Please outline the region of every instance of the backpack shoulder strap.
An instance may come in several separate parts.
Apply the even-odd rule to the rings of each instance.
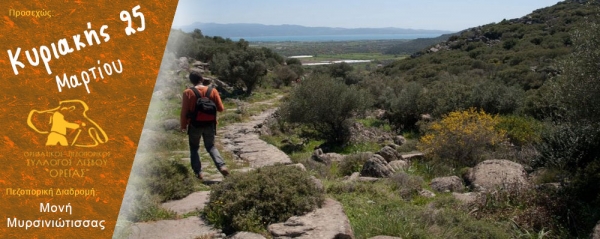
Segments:
[[[211,92],[213,91],[214,87],[213,85],[212,85],[208,87],[206,94],[206,98],[209,98],[210,99]]]
[[[194,93],[197,99],[201,97],[201,95],[199,91],[193,86],[189,88],[194,92]]]

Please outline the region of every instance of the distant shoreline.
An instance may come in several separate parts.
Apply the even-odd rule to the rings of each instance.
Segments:
[[[339,41],[351,41],[374,40],[405,40],[421,38],[433,38],[441,36],[441,34],[424,33],[426,34],[368,34],[346,35],[313,35],[291,36],[265,36],[243,37],[230,37],[230,39],[234,41],[238,41],[242,39],[249,42],[316,42]]]

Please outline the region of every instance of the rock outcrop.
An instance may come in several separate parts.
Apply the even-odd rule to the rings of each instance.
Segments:
[[[401,155],[397,152],[397,150],[389,146],[386,146],[382,148],[375,154],[378,154],[382,156],[388,163],[396,160],[401,159]]]
[[[464,190],[464,186],[463,182],[459,177],[455,176],[451,176],[449,177],[441,177],[435,178],[431,181],[430,185],[432,189],[438,192],[463,192]]]
[[[227,238],[231,239],[266,239],[265,237],[259,234],[250,232],[238,232],[234,234],[231,236]]]
[[[480,163],[473,168],[469,170],[466,176],[472,187],[475,191],[502,190],[517,190],[529,186],[529,183],[527,179],[527,174],[522,165],[508,160],[487,160]]]
[[[176,212],[179,215],[181,215],[203,209],[208,201],[209,201],[210,193],[209,191],[199,191],[191,194],[184,198],[179,200],[175,200],[164,203],[160,206],[168,210]]]
[[[180,128],[180,123],[179,119],[168,119],[164,121],[162,125],[164,130],[168,131],[173,130],[179,130]]]
[[[323,206],[303,216],[296,216],[289,218],[286,222],[268,225],[268,231],[272,234],[274,238],[279,238],[318,239],[353,239],[354,235],[348,219],[344,212],[341,204],[335,200],[327,198],[324,202]]]
[[[600,220],[595,227],[591,238],[594,239],[600,239]]]
[[[312,160],[323,163],[327,165],[329,165],[334,162],[338,163],[343,161],[344,160],[344,156],[340,154],[334,153],[323,153],[321,149],[316,149],[311,158]]]
[[[478,194],[473,192],[463,193],[459,193],[453,192],[452,194],[454,198],[463,203],[464,204],[470,204],[476,201]]]
[[[391,176],[395,171],[381,155],[377,154],[373,154],[365,163],[361,171],[361,175],[363,176],[378,177],[378,178],[387,177]]]
[[[188,217],[188,218],[177,220],[165,220],[153,222],[136,223],[136,225],[131,228],[132,231],[128,239],[162,239],[166,238],[175,239],[192,239],[215,235],[219,235],[221,232],[207,225],[198,217]]]

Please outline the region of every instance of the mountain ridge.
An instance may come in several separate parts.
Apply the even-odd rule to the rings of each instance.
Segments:
[[[415,29],[388,27],[382,28],[353,28],[331,27],[311,27],[289,24],[273,25],[269,25],[254,23],[235,23],[231,24],[211,23],[204,23],[197,22],[184,26],[173,27],[175,29],[180,29],[185,32],[191,32],[196,29],[200,29],[204,35],[213,36],[219,36],[227,38],[234,37],[246,37],[269,36],[290,36],[313,35],[352,35],[375,34],[444,34],[451,33],[454,31],[440,30],[433,30]]]

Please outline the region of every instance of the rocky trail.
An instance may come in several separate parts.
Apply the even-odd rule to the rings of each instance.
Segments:
[[[176,212],[181,219],[149,222],[142,222],[133,224],[129,238],[160,239],[164,238],[181,239],[235,238],[240,239],[254,239],[265,238],[261,235],[247,232],[241,232],[227,237],[218,230],[210,226],[197,215],[198,211],[203,209],[209,199],[210,191],[197,191],[180,200],[171,201],[161,204],[163,208]],[[242,173],[257,168],[275,164],[291,164],[292,162],[288,156],[276,147],[261,140],[256,132],[267,118],[275,112],[276,108],[271,108],[253,117],[246,122],[232,124],[219,129],[217,137],[224,149],[235,154],[238,160],[249,166],[232,170],[232,173]],[[272,225],[269,229],[274,238],[354,238],[348,219],[344,213],[341,204],[328,198],[324,206],[304,216],[290,218],[287,222]],[[205,184],[218,183],[223,179],[206,153],[200,150]],[[183,161],[189,162],[189,154],[186,150],[170,152],[175,157],[181,157]],[[277,98],[252,104],[270,104],[282,97]]]

